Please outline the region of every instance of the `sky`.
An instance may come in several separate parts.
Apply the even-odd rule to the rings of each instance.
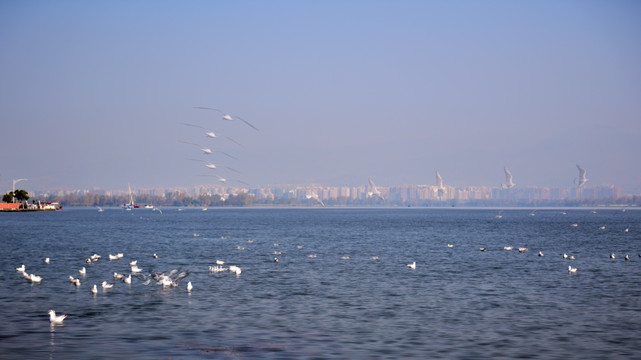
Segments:
[[[572,187],[578,164],[587,169],[588,185],[617,185],[627,193],[641,192],[641,1],[356,1],[138,1],[95,2],[75,1],[0,1],[0,189],[11,189],[13,179],[28,178],[17,187],[28,189],[116,189],[190,186],[218,182],[212,174],[249,183],[253,187],[281,184],[320,184],[330,186],[360,186],[372,178],[378,186],[436,184],[434,172],[438,170],[447,186],[498,186],[505,181],[503,167],[510,169],[518,186]],[[203,129],[184,125],[194,124],[235,139],[239,145],[223,137],[208,139]],[[194,107],[218,108],[237,120],[226,122],[218,112]],[[184,143],[193,142],[218,151],[204,156],[197,146]],[[217,170],[207,169],[202,159],[218,165]],[[240,116],[260,130],[255,130],[233,116]]]

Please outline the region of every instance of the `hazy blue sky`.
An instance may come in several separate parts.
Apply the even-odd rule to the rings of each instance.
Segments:
[[[28,178],[21,189],[80,188],[126,189],[128,182],[137,187],[185,186],[216,181],[199,175],[215,172],[188,158],[207,158],[197,148],[179,141],[192,141],[236,155],[238,161],[217,153],[208,159],[243,172],[240,176],[220,168],[221,176],[241,179],[254,185],[285,184],[365,185],[369,176],[380,186],[435,183],[434,172],[438,169],[447,185],[501,185],[504,165],[512,171],[516,185],[570,186],[578,173],[575,164],[585,167],[591,184],[616,184],[629,191],[641,192],[641,1],[566,1],[0,1],[0,118],[3,136],[0,145],[0,189],[11,189],[11,179]],[[241,122],[225,122],[217,113],[193,108],[206,105],[240,116],[261,130],[257,132]],[[209,140],[200,129],[184,126],[182,122],[197,124],[225,134],[244,144],[242,148],[224,139]]]

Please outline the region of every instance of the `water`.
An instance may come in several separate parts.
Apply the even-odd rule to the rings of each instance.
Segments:
[[[360,358],[565,358],[639,358],[641,343],[641,211],[568,209],[566,216],[555,210],[507,210],[497,219],[497,210],[465,209],[213,209],[164,209],[162,214],[150,210],[92,209],[68,208],[58,212],[0,214],[2,249],[0,256],[0,358],[211,358]],[[102,280],[113,282],[112,272],[129,273],[128,261],[136,259],[144,273],[187,269],[191,274],[174,288],[166,288],[135,278],[130,286],[118,281],[112,290],[100,290]],[[218,258],[242,267],[242,274],[208,272]],[[13,269],[24,263],[28,272],[43,276],[42,284],[31,284]],[[48,309],[69,314],[63,325],[49,326]],[[85,265],[88,272],[78,289],[67,280]],[[87,265],[84,260],[94,253],[102,254],[101,261]],[[120,252],[126,256],[122,260],[108,261],[106,256]],[[579,268],[578,274],[568,274],[568,264]],[[561,253],[577,256],[575,261],[563,260]],[[192,281],[195,290],[188,294],[185,282]],[[90,294],[91,285],[98,284],[98,295]],[[515,250],[524,245],[530,249],[523,254]],[[418,264],[414,271],[405,265],[414,261]],[[515,246],[514,251],[504,251],[503,246]],[[631,261],[622,260],[629,253]]]

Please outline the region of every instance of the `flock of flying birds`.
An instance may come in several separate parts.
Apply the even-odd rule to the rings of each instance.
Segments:
[[[242,146],[238,141],[227,135],[216,132],[207,127],[195,124],[183,123],[183,125],[191,127],[199,128],[207,138],[212,139],[224,138],[237,145]],[[258,129],[254,125],[237,115],[231,115],[221,110],[215,108],[198,106],[196,109],[218,112],[220,114],[223,121],[239,121],[258,132]],[[226,156],[231,159],[238,160],[236,157],[228,153],[217,148],[212,148],[197,142],[185,141],[180,141],[183,143],[196,146],[202,151],[202,155],[209,156],[218,153]],[[240,174],[239,171],[231,167],[200,158],[191,158],[188,160],[202,162],[206,168],[217,171],[217,169],[223,168],[235,173]],[[206,176],[215,177],[220,183],[226,183],[230,180],[248,186],[249,184],[239,179],[228,179],[215,172],[216,173],[203,175],[201,176]]]
[[[582,188],[585,183],[589,180],[586,176],[586,170],[578,164],[576,166],[579,172],[579,177],[574,179],[574,183],[578,189]],[[381,200],[385,200],[381,192],[377,188],[373,181],[371,179],[368,179],[369,184],[368,188],[367,197],[375,197]],[[513,180],[512,174],[508,168],[504,166],[505,179],[506,177],[505,183],[500,185],[502,189],[510,189],[515,187],[516,185]],[[444,194],[445,187],[444,182],[442,177],[438,171],[436,171],[436,186],[439,198]]]

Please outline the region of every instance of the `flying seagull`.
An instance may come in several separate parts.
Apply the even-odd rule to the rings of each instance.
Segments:
[[[579,176],[578,180],[576,177],[574,180],[575,185],[576,183],[577,188],[581,188],[589,179],[587,179],[586,174],[586,170],[577,164],[576,166],[579,171]]]
[[[242,144],[241,144],[232,138],[225,135],[215,133],[215,132],[204,127],[203,126],[186,123],[182,123],[183,125],[188,126],[199,128],[204,130],[207,137],[212,138],[216,138],[219,136],[225,137],[227,139],[235,143],[240,146],[242,146]]]
[[[215,153],[213,152],[218,152],[223,154],[231,158],[238,160],[237,158],[227,153],[222,151],[204,147],[204,146],[197,143],[190,142],[184,141],[179,141],[186,144],[188,144],[193,145],[199,147],[201,151],[205,154],[209,155]]]
[[[384,198],[381,193],[377,188],[373,181],[372,182],[371,178],[368,178],[368,179],[370,190],[367,194],[367,197],[370,197],[375,196],[381,199],[382,200],[384,200]]]
[[[439,197],[442,197],[444,192],[444,183],[442,178],[439,172],[437,170],[436,172],[436,176],[437,190],[436,190]]]
[[[239,116],[235,115],[233,117],[229,114],[226,113],[221,110],[213,108],[207,107],[198,106],[194,108],[205,110],[209,110],[216,111],[222,114],[222,119],[229,121],[233,121],[233,120],[237,119],[243,122],[255,130],[257,131],[260,130],[253,125]]]
[[[200,175],[203,176],[211,176],[215,177],[222,183],[227,183],[227,181],[232,180],[245,185],[248,186],[250,186],[250,184],[241,180],[237,179],[230,179],[222,177],[216,174],[210,175],[212,174],[207,174],[209,175]]]
[[[515,186],[516,185],[513,181],[511,172],[505,167],[504,166],[504,170],[506,178],[506,184],[502,184],[502,188],[505,189],[509,189]]]
[[[217,165],[204,160],[198,159],[191,159],[189,160],[204,162],[206,167],[210,169],[216,169],[220,167],[225,168],[234,172],[239,173],[241,173],[240,172],[232,168],[220,165]]]

